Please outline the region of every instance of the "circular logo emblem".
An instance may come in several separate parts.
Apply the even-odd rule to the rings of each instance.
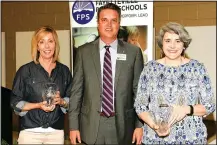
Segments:
[[[91,21],[94,15],[95,10],[94,7],[94,6],[92,1],[77,1],[73,4],[72,11],[72,15],[75,21],[80,24],[86,24]]]

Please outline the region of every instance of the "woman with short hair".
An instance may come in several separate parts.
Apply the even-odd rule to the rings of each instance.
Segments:
[[[14,110],[16,114],[20,116],[20,124],[21,130],[19,134],[18,143],[21,144],[64,144],[64,115],[68,109],[68,105],[71,87],[72,87],[72,76],[70,71],[68,67],[58,61],[58,59],[60,48],[57,33],[52,27],[48,26],[44,26],[36,30],[32,38],[31,44],[32,48],[32,52],[31,52],[33,61],[30,62],[20,67],[16,74],[14,79],[11,97],[11,105]],[[45,98],[45,94],[47,94],[47,98],[48,97],[54,94],[53,99]],[[55,90],[50,89],[54,87]],[[46,85],[48,87],[46,90]]]
[[[157,42],[162,51],[162,58],[157,60],[150,61],[146,64],[140,77],[137,94],[134,106],[139,117],[145,122],[144,127],[143,143],[146,144],[207,144],[207,130],[202,118],[215,111],[215,104],[213,92],[208,74],[204,65],[195,59],[189,59],[185,57],[185,52],[191,41],[191,39],[186,29],[178,23],[170,22],[160,28],[159,36],[157,38]],[[164,108],[168,107],[167,110]]]

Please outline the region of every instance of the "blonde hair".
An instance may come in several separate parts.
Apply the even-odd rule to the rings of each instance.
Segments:
[[[128,36],[134,36],[138,37],[140,34],[139,29],[135,26],[128,26],[126,27],[128,34]]]
[[[53,36],[55,43],[55,50],[53,58],[53,62],[57,61],[58,59],[60,48],[59,43],[58,36],[55,30],[55,29],[50,26],[43,26],[41,27],[34,32],[31,43],[31,53],[33,61],[37,64],[39,63],[39,58],[40,54],[38,50],[38,43],[43,36],[49,33],[51,33]]]

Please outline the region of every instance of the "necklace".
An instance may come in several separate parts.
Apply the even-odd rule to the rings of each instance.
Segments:
[[[182,65],[183,63],[182,57],[180,57],[180,59],[179,64],[174,66],[174,64],[173,64],[170,66],[176,67],[178,67]],[[164,63],[167,67],[166,57],[164,59]],[[169,66],[171,65],[167,65]]]

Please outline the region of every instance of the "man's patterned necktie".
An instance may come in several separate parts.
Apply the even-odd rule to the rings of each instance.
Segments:
[[[106,51],[104,57],[103,74],[103,88],[102,105],[102,112],[105,116],[109,117],[113,112],[114,111],[113,106],[113,89],[112,74],[112,70],[111,55],[109,49],[111,47],[106,45],[105,47]]]

